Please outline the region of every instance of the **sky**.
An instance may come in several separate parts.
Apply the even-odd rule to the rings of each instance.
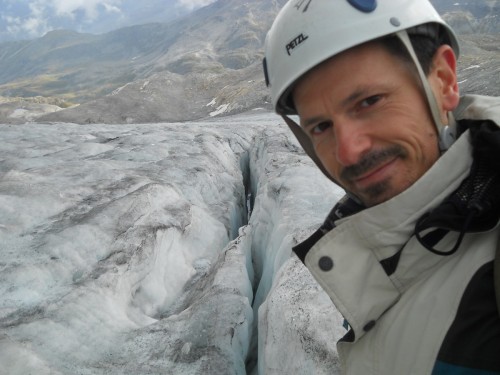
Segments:
[[[98,33],[133,24],[169,20],[192,10],[209,4],[216,0],[146,0],[139,2],[132,0],[0,0],[0,41],[16,39],[30,39],[42,36],[49,31],[62,28],[83,32]]]

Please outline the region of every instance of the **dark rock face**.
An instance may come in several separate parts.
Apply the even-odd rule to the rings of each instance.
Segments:
[[[446,21],[453,27],[456,32],[460,34],[481,33],[481,34],[500,33],[500,1],[496,0],[457,1],[455,0],[430,0]]]
[[[459,59],[458,70],[458,79],[461,94],[478,94],[496,96],[500,95],[500,47],[498,44],[498,34],[471,34],[459,36],[461,48],[463,52]]]
[[[431,0],[431,1],[439,13],[442,14],[458,12],[467,12],[477,19],[481,19],[494,16],[498,16],[500,11],[500,1],[496,0],[462,0],[464,1],[456,0]]]

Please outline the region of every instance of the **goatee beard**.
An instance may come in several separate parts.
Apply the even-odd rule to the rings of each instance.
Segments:
[[[353,181],[388,161],[395,158],[407,159],[407,153],[405,149],[397,144],[386,149],[370,152],[363,156],[359,162],[353,165],[346,167],[340,174],[342,180],[347,186],[351,185]],[[385,200],[384,195],[390,187],[390,179],[388,178],[368,186],[361,191],[353,192],[367,206],[372,206],[381,203]]]

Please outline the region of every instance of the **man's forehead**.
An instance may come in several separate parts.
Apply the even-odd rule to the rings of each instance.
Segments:
[[[379,77],[368,73],[377,60],[382,61],[392,60],[395,64],[399,64],[403,65],[400,60],[393,56],[384,48],[380,42],[374,41],[347,50],[322,62],[307,72],[294,84],[291,94],[294,98],[298,88],[306,86],[315,80],[324,81],[328,81],[333,75],[342,81],[342,89],[349,88],[349,92],[345,93],[344,97],[346,101],[352,99],[351,97],[358,96],[372,87],[377,84]],[[391,75],[393,71],[389,66],[385,73],[387,75]]]

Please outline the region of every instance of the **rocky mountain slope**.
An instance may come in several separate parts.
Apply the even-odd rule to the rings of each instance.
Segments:
[[[64,106],[77,105],[54,113],[52,108],[44,108],[49,113],[30,117],[29,121],[92,123],[116,123],[172,121],[187,121],[211,116],[241,112],[252,108],[268,106],[269,95],[261,73],[262,51],[265,35],[275,16],[286,0],[257,0],[243,3],[238,0],[220,0],[181,19],[168,23],[149,24],[124,28],[101,35],[82,34],[66,31],[55,31],[33,41],[0,44],[0,97],[55,97],[66,102]],[[498,22],[500,0],[481,0],[461,3],[449,0],[433,0],[445,19],[457,29],[462,46],[462,54],[459,64],[459,76],[462,91],[498,95],[500,55],[497,41],[500,30]],[[25,120],[18,110],[16,116],[8,116],[16,107],[9,103],[10,109],[1,110],[4,105],[0,103],[0,122],[20,123]]]
[[[35,40],[0,44],[0,93],[5,96],[57,95],[79,103],[111,92],[117,88],[136,79],[149,77],[153,73],[164,71],[180,74],[192,72],[221,72],[225,69],[239,69],[247,66],[260,57],[260,50],[265,33],[277,10],[283,2],[259,0],[244,4],[234,0],[222,0],[169,24],[148,24],[123,28],[103,35],[80,34],[72,31],[62,30],[50,32],[43,37]]]
[[[493,16],[498,15],[498,11],[500,10],[500,1],[498,0],[431,0],[431,2],[435,7],[439,13],[443,14],[453,12],[469,12],[474,16],[479,19],[489,16]]]

